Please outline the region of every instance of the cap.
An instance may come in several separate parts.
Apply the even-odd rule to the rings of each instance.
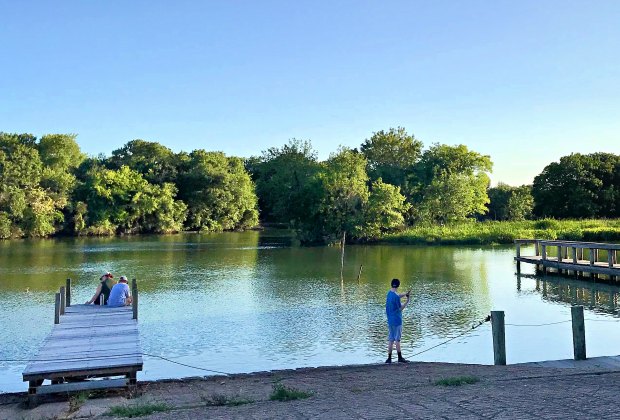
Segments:
[[[400,280],[395,278],[393,279],[392,279],[391,283],[391,287],[396,288],[400,286]]]
[[[119,279],[119,281],[128,281],[126,277],[127,276],[121,276]]]

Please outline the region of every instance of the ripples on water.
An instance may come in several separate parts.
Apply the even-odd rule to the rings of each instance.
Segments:
[[[99,276],[108,270],[140,281],[140,327],[143,352],[173,358],[181,362],[230,373],[310,366],[382,362],[384,358],[386,335],[384,301],[392,277],[401,278],[404,289],[412,287],[413,302],[404,314],[403,348],[406,355],[416,353],[459,334],[494,309],[506,311],[506,323],[539,323],[570,319],[570,302],[586,305],[586,319],[615,320],[617,297],[616,287],[532,276],[524,264],[524,277],[514,275],[513,247],[348,246],[346,252],[344,280],[340,279],[340,249],[333,247],[302,248],[294,246],[290,237],[276,231],[200,235],[194,234],[151,237],[103,238],[0,242],[0,321],[3,327],[0,359],[32,357],[53,325],[53,294],[68,276],[73,279],[74,302],[80,303],[92,297]],[[539,328],[507,328],[508,363],[572,357],[571,323]],[[492,363],[492,343],[488,323],[469,334],[419,356],[415,360],[478,363]],[[617,354],[620,343],[619,323],[585,322],[589,355]],[[206,373],[146,356],[142,379],[202,375]],[[0,391],[26,390],[20,376],[24,364],[0,362]],[[357,277],[361,263],[364,267],[358,284]]]

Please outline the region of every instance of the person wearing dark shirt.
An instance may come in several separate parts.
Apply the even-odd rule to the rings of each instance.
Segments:
[[[410,294],[410,290],[405,293],[398,294],[398,289],[400,285],[400,279],[393,279],[391,282],[391,288],[388,292],[386,298],[386,312],[388,327],[388,357],[385,363],[392,363],[392,351],[395,342],[398,356],[398,362],[403,363],[408,363],[408,361],[402,357],[400,344],[402,332],[402,311],[405,309],[409,302]],[[406,302],[401,305],[401,298],[406,296]]]
[[[100,305],[100,296],[103,296],[103,305],[107,304],[107,301],[109,297],[111,290],[116,283],[113,279],[113,275],[109,272],[107,272],[100,278],[100,282],[93,297],[88,301],[87,300],[86,304],[93,304]]]

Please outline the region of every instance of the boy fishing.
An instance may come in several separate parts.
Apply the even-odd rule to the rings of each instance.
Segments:
[[[389,333],[388,338],[388,357],[385,363],[392,363],[392,354],[393,344],[396,343],[396,347],[399,363],[406,363],[410,362],[402,357],[400,344],[402,332],[402,311],[405,309],[409,302],[410,296],[410,289],[405,293],[398,294],[398,288],[400,285],[400,280],[395,278],[391,282],[391,288],[388,292],[386,298],[386,313]],[[406,296],[406,302],[401,305],[401,298]]]

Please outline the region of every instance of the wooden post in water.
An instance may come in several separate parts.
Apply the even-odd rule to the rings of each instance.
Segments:
[[[559,265],[562,261],[562,248],[561,246],[557,246],[557,259],[558,265],[557,270],[558,274],[562,274],[562,270],[559,266]]]
[[[520,273],[521,270],[520,263],[519,259],[521,255],[520,249],[521,245],[518,241],[516,244],[516,254],[517,262],[516,260],[517,273]]]
[[[360,267],[357,278],[358,284],[359,282],[361,277],[363,266],[364,265],[360,265]]]
[[[585,360],[586,358],[585,326],[584,321],[584,313],[583,306],[571,306],[572,328],[573,336],[574,358],[576,360]]]
[[[614,265],[614,251],[610,249],[607,250],[608,258],[608,266],[613,269]],[[616,280],[616,276],[612,275],[609,276],[610,281],[615,282]]]
[[[54,324],[59,324],[60,320],[60,309],[61,299],[60,294],[58,291],[55,295],[55,301],[54,320]]]
[[[543,275],[546,275],[547,271],[545,264],[546,258],[547,260],[546,245],[544,244],[541,245],[542,249],[542,267]]]
[[[71,280],[72,279],[68,278],[66,280],[66,306],[69,307],[71,306]]]
[[[491,311],[492,334],[493,338],[494,360],[494,365],[506,365],[505,331],[504,316],[504,311]]]
[[[346,230],[343,234],[341,245],[341,271],[340,273],[341,281],[343,281],[344,258],[345,249],[346,237]]]
[[[132,301],[133,319],[137,320],[138,318],[138,293],[137,282],[135,278],[132,281],[131,289],[132,293]]]
[[[61,299],[60,306],[60,315],[64,315],[65,313],[66,298],[65,291],[65,287],[63,286],[61,286],[59,291]]]
[[[539,242],[537,241],[534,242],[535,250],[535,255],[538,256],[540,255]]]

